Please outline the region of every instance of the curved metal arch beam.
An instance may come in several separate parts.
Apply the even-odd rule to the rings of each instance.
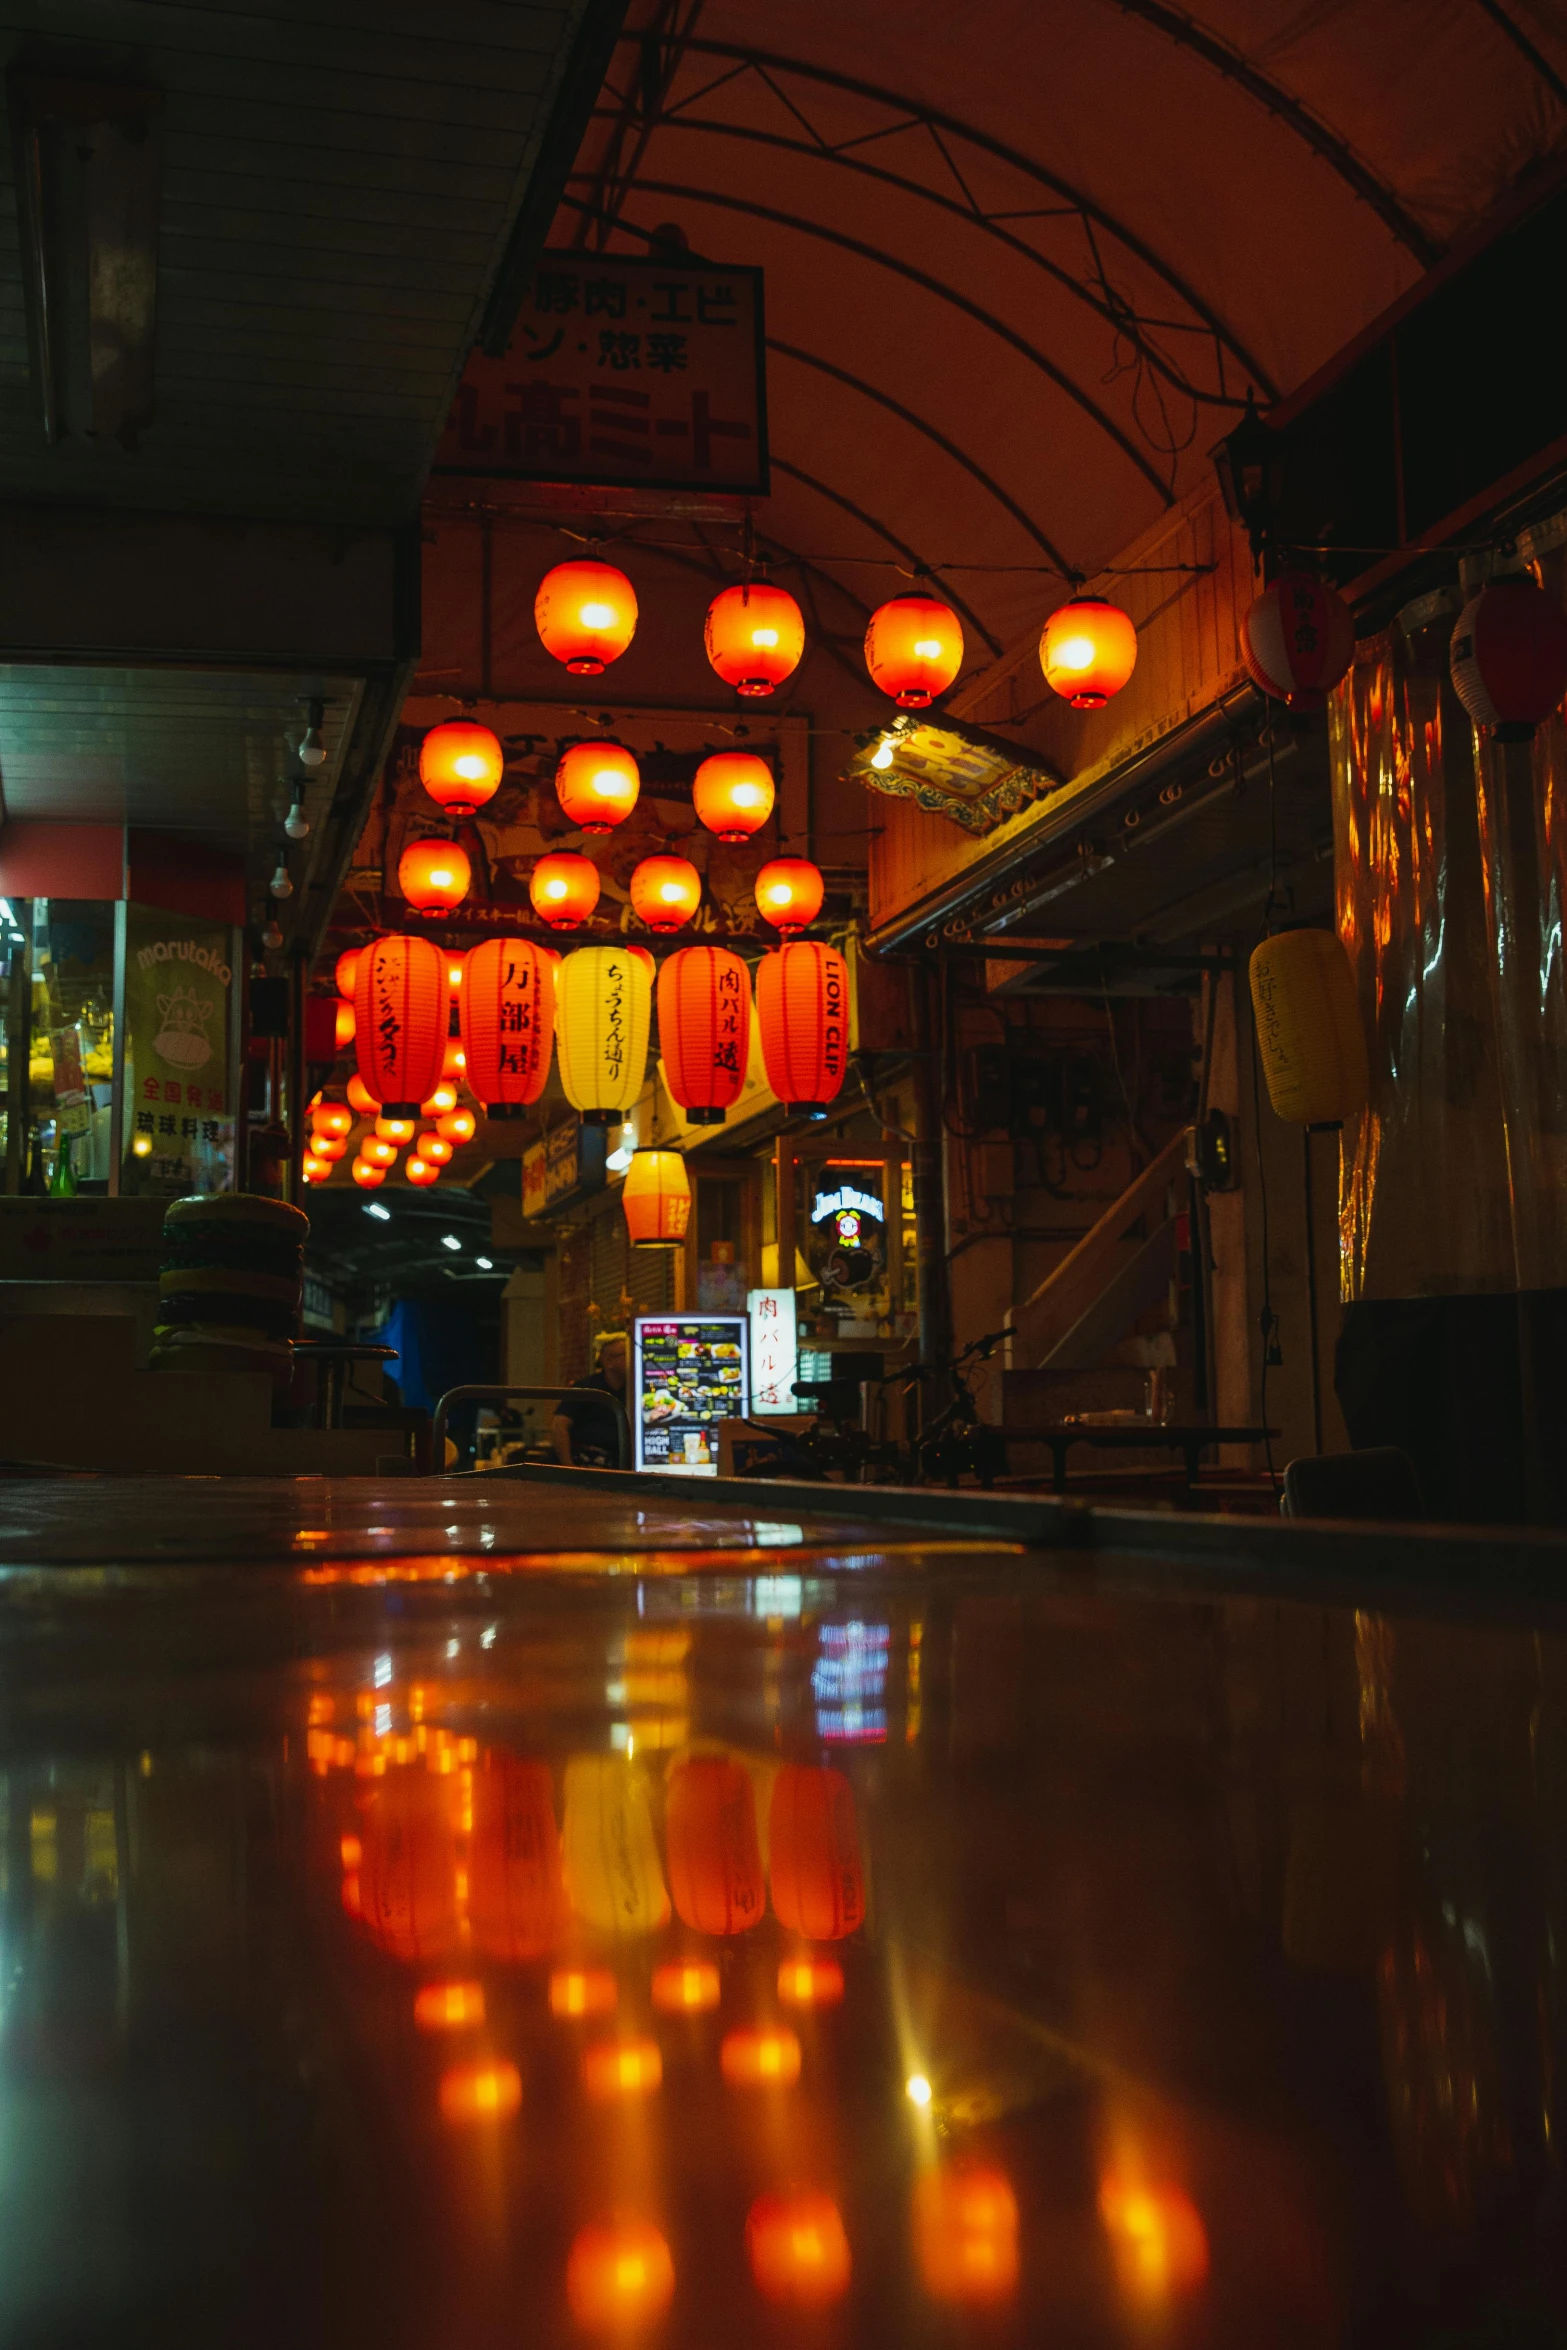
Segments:
[[[1567,85],[1536,46],[1496,0],[1477,0],[1477,4],[1526,60],[1560,105],[1567,106]]]
[[[835,246],[907,280],[966,315],[1013,348],[1077,405],[1131,462],[1169,508],[1175,502],[1172,491],[1131,440],[1101,408],[1057,366],[1014,329],[963,294],[913,265],[845,233],[726,192],[659,180],[638,179],[637,191],[738,212]]]
[[[771,461],[774,469],[787,475],[845,512],[862,525],[879,536],[905,558],[917,573],[921,568],[919,556],[887,526],[848,497],[790,461],[774,456]],[[971,607],[943,581],[943,592],[964,621],[984,642],[994,657],[999,657],[1002,647],[985,627]]]
[[[1106,209],[1029,156],[956,117],[871,83],[787,55],[694,36],[684,43],[685,53],[712,56],[790,74],[906,114],[914,121],[933,125],[1016,169],[1073,206],[1081,215],[1109,233],[1156,274],[1229,349],[1267,399],[1275,400],[1279,393],[1267,370],[1235,331],[1165,258]]]

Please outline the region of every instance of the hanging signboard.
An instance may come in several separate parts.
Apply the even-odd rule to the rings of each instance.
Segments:
[[[556,483],[766,494],[768,487],[762,270],[756,268],[562,251],[542,254],[505,355],[471,353],[436,457],[435,472],[478,474]]]
[[[797,1337],[796,1294],[793,1288],[750,1290],[747,1300],[751,1350],[752,1412],[758,1415],[799,1413],[803,1407],[792,1391],[797,1375]]]
[[[125,1193],[213,1193],[233,1188],[235,1120],[230,1052],[234,933],[228,925],[191,919],[132,904],[126,908],[124,982],[124,1093],[126,1133],[121,1188]]]

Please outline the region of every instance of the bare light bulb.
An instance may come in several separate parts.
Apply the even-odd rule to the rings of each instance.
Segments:
[[[269,884],[269,892],[274,899],[285,899],[292,895],[294,886],[285,861],[280,858],[279,864]]]
[[[305,815],[301,803],[296,800],[291,806],[283,825],[284,832],[291,841],[301,841],[308,837],[311,829],[310,821]]]
[[[298,749],[298,757],[301,765],[312,770],[317,769],[325,763],[326,753],[319,726],[313,722],[307,727]]]

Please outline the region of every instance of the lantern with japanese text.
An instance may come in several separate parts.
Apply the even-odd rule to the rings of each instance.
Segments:
[[[695,1932],[726,1936],[738,1934],[757,1924],[765,1913],[766,1897],[751,1778],[743,1764],[728,1757],[703,1755],[681,1762],[671,1770],[667,1786],[665,1830],[670,1886],[676,1913]]]
[[[1128,614],[1106,599],[1077,596],[1047,617],[1041,637],[1039,655],[1046,682],[1076,710],[1099,710],[1126,684],[1135,667],[1138,645],[1136,629]]]
[[[504,773],[504,754],[499,740],[489,728],[468,720],[449,720],[434,727],[424,736],[419,755],[419,778],[427,794],[449,814],[456,817],[471,816],[494,797]]]
[[[431,941],[396,932],[379,938],[362,951],[355,982],[356,1050],[359,1077],[372,1102],[390,1116],[412,1117],[438,1081],[446,1036],[449,1000],[444,955]]]
[[[944,602],[928,596],[910,595],[889,600],[873,614],[865,637],[865,658],[872,680],[903,708],[924,708],[953,682],[961,666],[964,652],[963,633],[956,614]]]
[[[1355,629],[1348,605],[1332,586],[1309,572],[1293,571],[1279,573],[1251,606],[1241,625],[1243,661],[1254,684],[1269,696],[1284,700],[1291,710],[1304,713],[1323,709],[1329,693],[1346,674],[1354,655]]]
[[[469,1857],[470,1917],[474,1944],[485,1956],[510,1964],[539,1958],[554,1947],[567,1917],[550,1770],[546,1763],[490,1754],[487,1767],[474,1773],[472,1823]]]
[[[1306,1126],[1339,1126],[1365,1106],[1369,1083],[1367,1046],[1353,971],[1346,948],[1335,930],[1303,928],[1268,937],[1253,952],[1249,969],[1257,1048],[1272,1108],[1281,1119]]]
[[[640,789],[640,772],[632,752],[616,742],[596,739],[575,743],[562,755],[556,770],[556,794],[563,813],[587,835],[605,834],[624,821],[635,807]]]
[[[758,871],[754,887],[756,905],[763,918],[784,936],[807,928],[820,912],[824,894],[823,878],[818,866],[804,858],[779,858],[764,864]]]
[[[719,677],[746,698],[767,697],[794,672],[802,656],[805,638],[804,622],[798,605],[791,594],[762,579],[735,584],[718,593],[709,607],[705,627],[705,643],[708,660]]]
[[[725,843],[742,843],[763,827],[772,813],[775,801],[775,783],[771,766],[755,753],[721,752],[702,760],[693,779],[693,803],[699,822]]]
[[[769,1821],[769,1877],[774,1912],[783,1928],[812,1941],[836,1941],[851,1935],[864,1920],[865,1896],[853,1794],[846,1776],[829,1766],[783,1764],[773,1784]]]
[[[529,899],[537,916],[556,931],[572,931],[591,916],[597,904],[601,886],[599,872],[589,857],[573,852],[555,852],[539,858],[529,878]]]
[[[360,949],[352,948],[344,951],[337,957],[334,968],[334,979],[338,994],[350,1003],[353,998]]]
[[[751,991],[748,971],[740,956],[727,949],[705,945],[682,948],[665,961],[658,975],[658,1017],[664,1081],[672,1099],[695,1125],[723,1125],[726,1111],[737,1100],[745,1082],[750,1047]]]
[[[1492,579],[1464,606],[1451,639],[1451,670],[1454,687],[1473,723],[1499,741],[1527,741],[1560,704],[1567,689],[1567,616],[1527,573],[1512,573]]]
[[[564,958],[556,978],[556,1033],[560,1079],[567,1099],[589,1123],[606,1124],[623,1117],[635,1103],[645,1077],[651,1016],[651,972],[646,962],[620,946],[581,947]]]
[[[458,1000],[468,1086],[491,1118],[516,1116],[541,1096],[548,1079],[553,1042],[555,981],[553,967],[538,948],[525,940],[495,937],[474,948],[467,959]]]
[[[468,893],[471,883],[471,865],[466,853],[457,843],[427,838],[409,844],[402,852],[397,867],[398,887],[407,902],[419,912],[451,911]],[[444,985],[446,974],[443,960],[442,975]]]
[[[790,941],[762,959],[757,971],[756,1004],[765,1068],[772,1091],[793,1113],[820,1116],[837,1096],[846,1072],[849,1048],[849,986],[847,965],[838,951],[818,941]]]
[[[633,1152],[622,1189],[622,1204],[631,1245],[645,1249],[678,1247],[684,1240],[689,1221],[692,1194],[685,1162],[679,1152],[660,1149],[640,1149]]]
[[[559,564],[546,573],[535,595],[535,621],[543,647],[574,675],[597,676],[627,649],[635,633],[639,609],[632,582],[617,568],[596,560],[580,559]]]
[[[629,892],[633,910],[654,933],[670,934],[684,926],[696,912],[701,900],[702,880],[696,868],[686,859],[670,855],[656,855],[641,859],[630,877]]]

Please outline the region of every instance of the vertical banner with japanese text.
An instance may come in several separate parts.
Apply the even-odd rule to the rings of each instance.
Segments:
[[[194,919],[132,904],[126,908],[124,1093],[126,1130],[121,1185],[125,1193],[213,1193],[233,1188],[235,1141],[234,1075],[230,1057],[234,933],[227,924]]]

